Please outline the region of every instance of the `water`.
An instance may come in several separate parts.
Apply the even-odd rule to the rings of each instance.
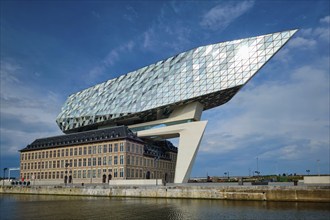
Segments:
[[[288,220],[291,219],[316,219],[318,220],[323,219],[330,220],[330,203],[306,203],[284,202],[236,201],[214,200],[176,199],[159,199],[121,198],[95,197],[61,196],[39,195],[24,195],[0,194],[0,220],[8,219],[12,220],[17,219],[113,219],[157,219],[155,220],[166,219],[174,220],[177,219],[282,219]]]

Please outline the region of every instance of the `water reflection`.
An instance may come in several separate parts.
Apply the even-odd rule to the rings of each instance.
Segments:
[[[67,196],[17,195],[0,195],[0,216],[2,220],[7,219],[109,219],[169,219],[173,220],[180,219],[329,219],[330,212],[329,203],[305,203],[283,202],[237,201],[213,200],[173,199],[148,199],[126,198],[89,197]]]

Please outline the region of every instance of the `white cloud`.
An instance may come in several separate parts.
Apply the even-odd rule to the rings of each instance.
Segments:
[[[291,76],[287,82],[279,81],[270,81],[257,86],[250,83],[249,86],[237,94],[234,99],[220,109],[216,109],[204,113],[205,117],[209,119],[209,123],[200,151],[205,152],[219,153],[219,155],[248,150],[256,152],[266,158],[276,158],[286,160],[311,157],[317,155],[322,155],[329,154],[329,66],[328,57],[320,62],[309,65],[293,70],[287,70],[287,74]]]
[[[289,44],[291,48],[297,48],[297,47],[301,49],[308,49],[315,46],[318,43],[313,39],[308,39],[301,37],[296,37],[291,40]]]
[[[320,22],[323,23],[330,24],[330,16],[325,16],[324,18],[320,19]]]
[[[18,62],[13,60],[4,59],[1,63],[2,64],[1,73],[1,104],[0,108],[1,120],[1,144],[0,148],[2,156],[11,155],[15,155],[19,149],[21,149],[38,137],[45,137],[61,133],[56,124],[55,119],[60,109],[61,104],[60,97],[55,93],[51,91],[43,91],[27,82],[20,79],[20,75],[26,74],[24,67],[18,64]]]
[[[86,82],[90,83],[95,81],[96,79],[104,74],[107,68],[114,65],[120,58],[120,56],[131,51],[134,48],[135,44],[133,41],[128,41],[127,43],[123,44],[118,47],[111,50],[104,58],[100,63],[91,69],[88,73],[86,78]]]
[[[200,24],[202,27],[213,30],[220,30],[224,29],[231,23],[236,19],[248,11],[253,7],[254,3],[254,1],[241,1],[233,3],[231,2],[224,4],[220,4],[214,7],[206,13],[204,15]]]

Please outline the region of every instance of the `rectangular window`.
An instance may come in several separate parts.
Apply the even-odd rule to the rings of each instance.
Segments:
[[[78,178],[81,178],[81,170],[78,170]]]
[[[134,165],[135,157],[133,155],[131,158],[131,164]]]
[[[48,151],[46,151],[46,153],[45,157],[48,158]]]
[[[77,171],[75,169],[73,172],[73,178],[77,178]]]
[[[62,170],[60,173],[60,177],[62,180],[64,176],[64,172]]]
[[[96,166],[96,158],[93,158],[93,166]]]
[[[114,177],[118,177],[118,171],[116,167],[114,170]]]
[[[135,146],[136,145],[132,144],[132,151],[134,154],[135,150]]]
[[[98,154],[101,154],[102,152],[102,146],[100,144],[98,147]]]
[[[77,167],[77,159],[74,159],[74,167]]]
[[[50,151],[49,154],[49,158],[52,158],[52,151]]]
[[[103,148],[103,153],[107,153],[107,145],[104,145]]]
[[[83,165],[85,168],[87,164],[85,163],[87,162],[86,158],[83,158]]]
[[[118,164],[118,156],[114,156],[114,165]]]
[[[124,177],[124,168],[120,168],[120,177]]]
[[[127,178],[131,177],[130,176],[130,169],[128,168],[127,167],[126,172]]]
[[[93,178],[96,178],[96,170],[93,170]]]
[[[124,150],[124,143],[121,142],[120,145],[120,152],[123,152]]]
[[[127,152],[130,152],[130,143],[127,143]]]
[[[131,169],[131,177],[134,178],[134,169]]]
[[[77,156],[77,148],[74,148],[74,156]]]
[[[128,154],[127,159],[127,163],[126,161],[127,165],[130,165],[130,156]]]
[[[89,155],[92,154],[92,147],[90,145],[88,148],[88,153]]]
[[[91,158],[88,158],[88,166],[91,166]]]
[[[120,164],[124,164],[124,155],[120,155]]]
[[[84,155],[87,155],[87,147],[84,147],[83,150]]]
[[[113,152],[112,151],[112,144],[109,144],[109,153]]]
[[[118,152],[118,144],[116,144],[118,143],[114,144],[114,152]]]
[[[82,155],[82,149],[83,148],[79,147],[79,155]]]
[[[112,156],[109,156],[108,163],[108,165],[112,165]]]
[[[69,150],[67,148],[65,151],[65,156],[68,156],[69,154]]]
[[[100,157],[98,157],[98,161],[97,162],[98,166],[102,165],[102,158]]]
[[[45,158],[45,152],[42,152],[42,158]],[[26,153],[25,155],[25,160],[26,158]]]
[[[86,170],[83,170],[83,178],[86,178]],[[81,171],[77,171],[79,172]],[[78,174],[79,174],[80,173],[78,173]]]
[[[73,150],[74,149],[70,148],[70,156],[73,156]]]
[[[34,157],[34,153],[31,154],[31,158],[33,161]]]
[[[101,169],[98,169],[97,176],[97,178],[101,178]]]
[[[78,162],[78,167],[81,167],[82,165],[82,159],[79,159]]]
[[[96,154],[96,146],[93,146],[93,154]]]
[[[88,170],[87,173],[87,178],[91,178],[91,170]]]
[[[140,169],[140,178],[144,177],[142,175],[142,169]]]
[[[107,165],[107,157],[105,155],[103,158],[103,165]]]

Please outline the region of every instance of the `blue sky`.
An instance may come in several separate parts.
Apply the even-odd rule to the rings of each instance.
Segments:
[[[0,143],[1,159],[0,168],[19,166],[19,150],[38,138],[62,134],[54,121],[67,96],[78,91],[198,46],[297,28],[301,29],[288,44],[266,64],[252,80],[227,104],[204,112],[203,119],[209,121],[191,176],[222,175],[227,171],[232,175],[247,175],[256,170],[258,156],[259,169],[262,174],[294,173],[305,174],[307,169],[311,170],[311,174],[322,173],[330,174],[329,123],[329,59],[330,5],[328,1],[309,1],[1,1],[1,139]]]

